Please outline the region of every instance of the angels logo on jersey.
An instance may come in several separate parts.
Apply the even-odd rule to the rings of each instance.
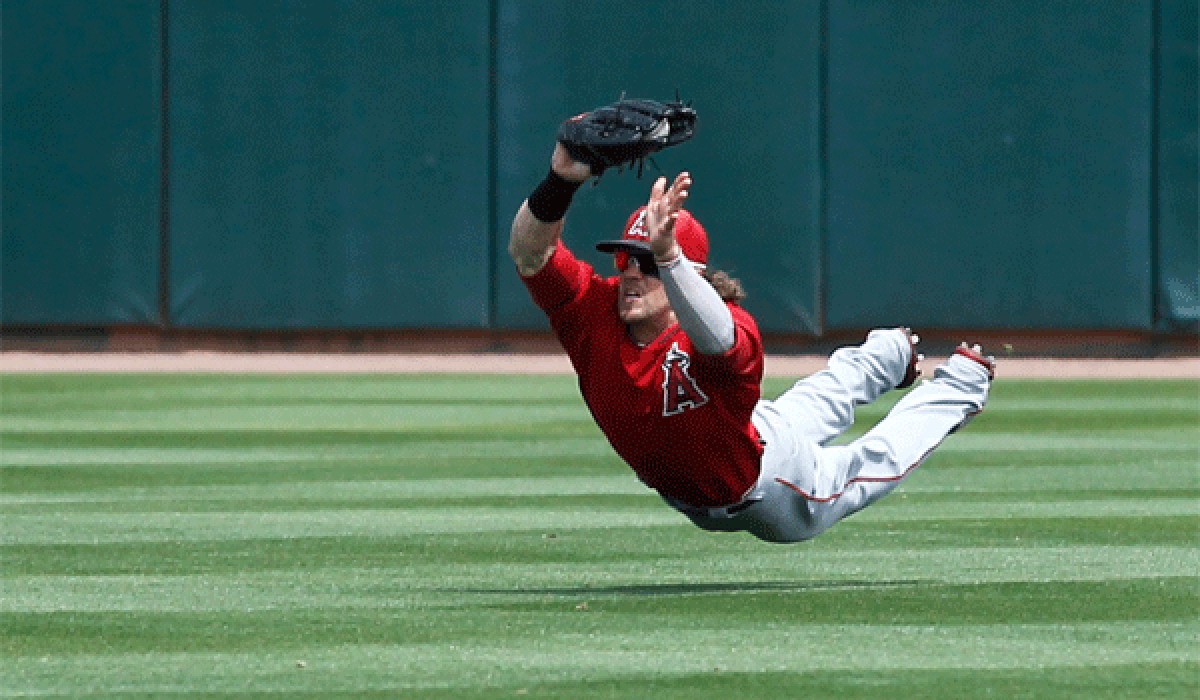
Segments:
[[[679,348],[678,343],[674,343],[668,352],[662,366],[664,371],[663,394],[663,416],[679,415],[687,410],[702,406],[708,402],[708,397],[702,392],[689,372],[691,357]]]

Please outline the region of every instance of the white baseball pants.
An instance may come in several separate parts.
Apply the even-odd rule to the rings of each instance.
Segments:
[[[760,501],[730,517],[688,516],[702,529],[728,531],[747,531],[768,542],[792,542],[809,539],[889,493],[951,433],[984,408],[990,385],[986,368],[969,358],[956,354],[936,369],[933,378],[919,382],[874,428],[850,444],[834,446],[827,444],[853,424],[855,406],[871,402],[903,380],[912,350],[907,334],[901,329],[872,330],[862,346],[841,348],[832,355],[826,369],[801,380],[776,400],[760,400],[752,419],[766,444],[759,480],[747,498]]]

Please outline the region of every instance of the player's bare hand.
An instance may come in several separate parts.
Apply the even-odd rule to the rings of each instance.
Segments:
[[[555,173],[567,180],[577,182],[582,182],[588,179],[592,174],[590,166],[573,159],[561,143],[557,143],[552,158],[552,168]]]
[[[657,259],[667,263],[682,254],[674,237],[674,227],[680,211],[684,208],[693,181],[689,173],[682,171],[668,187],[666,176],[657,178],[652,188],[647,207],[647,214],[645,223],[650,245]]]

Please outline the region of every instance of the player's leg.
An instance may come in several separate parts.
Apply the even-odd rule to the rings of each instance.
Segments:
[[[917,339],[907,328],[871,330],[862,346],[841,348],[832,354],[825,369],[801,380],[772,403],[801,437],[823,445],[852,426],[856,406],[874,401],[883,393],[900,385],[912,383],[918,372],[915,346]]]
[[[935,371],[935,376],[910,392],[870,431],[849,445],[823,448],[819,459],[823,472],[819,476],[815,519],[822,529],[863,508],[890,492],[928,456],[945,438],[983,410],[994,374],[994,362],[975,349],[962,347]]]
[[[859,440],[844,446],[820,447],[810,442],[791,441],[771,432],[756,495],[763,500],[747,512],[747,530],[765,540],[781,542],[811,539],[843,518],[863,508],[890,492],[947,436],[984,408],[993,374],[989,359],[963,348],[935,371],[935,376],[907,394],[881,422]],[[769,429],[770,423],[756,420],[761,432]]]

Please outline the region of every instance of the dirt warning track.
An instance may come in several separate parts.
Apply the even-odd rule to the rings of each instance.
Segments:
[[[446,373],[570,374],[573,370],[564,354],[481,353],[441,354],[270,353],[196,352],[173,353],[57,353],[11,352],[0,353],[0,373],[112,372],[241,373]],[[998,358],[997,378],[1087,379],[1138,378],[1200,379],[1200,357],[1151,359],[1037,358]],[[828,359],[823,356],[798,356],[768,355],[765,363],[767,376],[804,376],[823,369]],[[929,356],[923,364],[927,376],[944,358]]]

